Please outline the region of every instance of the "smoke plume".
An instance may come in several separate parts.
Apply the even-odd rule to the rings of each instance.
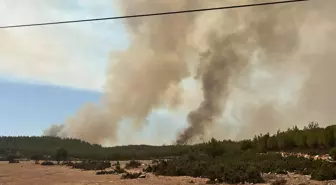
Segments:
[[[200,70],[199,77],[203,86],[203,101],[199,107],[188,115],[189,122],[189,126],[178,138],[177,143],[182,144],[187,143],[195,139],[194,137],[204,136],[205,129],[217,123],[223,112],[228,98],[232,92],[232,86],[243,71],[251,61],[250,59],[254,52],[259,51],[265,54],[266,60],[263,60],[269,64],[274,61],[284,61],[296,51],[299,43],[299,29],[303,21],[302,12],[297,9],[295,5],[279,5],[281,6],[261,7],[229,11],[217,13],[213,13],[212,19],[216,19],[217,31],[210,30],[208,35],[205,35],[205,39],[207,56],[200,59],[201,63],[205,63]]]
[[[332,111],[336,105],[336,100],[333,96],[336,92],[332,80],[336,76],[331,72],[336,68],[332,55],[336,50],[331,41],[336,39],[335,16],[331,7],[335,7],[336,2],[332,0],[317,0],[307,2],[197,13],[130,19],[124,21],[131,44],[126,50],[112,54],[111,64],[107,75],[106,92],[100,105],[88,105],[62,126],[54,126],[45,133],[65,137],[76,137],[93,143],[118,142],[118,126],[125,119],[132,120],[135,132],[143,127],[149,114],[156,109],[161,108],[175,109],[185,104],[186,93],[181,85],[182,80],[192,76],[202,84],[202,103],[188,114],[188,127],[177,136],[176,144],[186,144],[205,140],[215,132],[217,125],[227,125],[227,130],[222,130],[222,137],[227,137],[233,129],[228,122],[235,120],[237,129],[234,138],[239,139],[249,137],[261,132],[268,132],[296,124],[306,124],[309,119],[321,121],[326,124],[336,118]],[[237,4],[237,1],[205,0],[154,1],[150,0],[136,0],[132,1],[120,0],[118,4],[122,13],[126,15],[153,12],[171,11]],[[244,0],[239,3],[264,2],[259,0],[251,1]],[[223,119],[223,114],[231,115],[231,119]]]

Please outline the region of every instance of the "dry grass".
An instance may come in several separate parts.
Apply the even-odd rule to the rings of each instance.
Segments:
[[[0,184],[5,185],[33,185],[37,184],[42,185],[96,185],[118,185],[122,184],[133,185],[178,185],[191,184],[190,181],[193,178],[187,177],[157,177],[153,175],[149,175],[149,177],[145,179],[124,180],[120,179],[120,175],[95,175],[95,171],[84,171],[71,169],[67,167],[59,166],[44,166],[33,164],[33,162],[22,162],[19,164],[10,164],[6,163],[0,163]],[[205,184],[206,179],[193,179],[194,183],[192,184]]]
[[[75,170],[68,167],[55,165],[56,166],[47,166],[37,165],[32,162],[22,162],[18,164],[8,164],[8,162],[0,162],[0,185],[99,185],[119,185],[123,184],[128,185],[177,185],[206,184],[207,179],[197,179],[189,177],[166,177],[150,175],[144,179],[122,180],[120,175],[95,175],[95,171],[87,171]],[[324,184],[336,185],[336,181],[322,182],[313,181],[309,180],[309,177],[300,175],[264,175],[264,177],[268,183],[266,184],[271,184],[276,179],[286,179],[287,181],[286,185],[296,185],[300,184],[319,185],[326,185]],[[142,169],[133,169],[129,172],[136,172]]]

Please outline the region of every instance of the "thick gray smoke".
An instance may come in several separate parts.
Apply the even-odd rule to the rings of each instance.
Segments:
[[[331,7],[335,7],[336,2],[332,0],[316,0],[307,2],[199,13],[174,15],[124,20],[131,43],[127,50],[112,55],[111,66],[108,72],[105,95],[100,106],[92,105],[87,106],[71,119],[61,126],[51,128],[46,134],[83,139],[92,143],[117,142],[118,125],[125,119],[133,120],[135,131],[144,126],[146,117],[155,109],[163,107],[174,109],[184,104],[186,95],[181,86],[181,81],[193,75],[202,85],[203,102],[188,115],[188,126],[177,138],[176,143],[183,144],[204,140],[211,136],[222,138],[233,137],[239,139],[249,137],[261,132],[272,131],[296,124],[305,124],[312,119],[329,125],[335,117],[331,110],[336,109],[335,87],[332,82],[335,76],[332,72],[336,68],[332,55],[336,50],[331,41],[336,39],[335,16]],[[151,12],[171,11],[237,4],[237,1],[205,0],[154,1],[150,0],[119,0],[118,4],[123,14],[128,15]],[[223,113],[235,115],[233,121],[238,122],[234,136],[228,119],[223,119]],[[214,132],[222,124],[227,125],[221,132],[221,136]],[[238,3],[264,2],[245,0]]]
[[[207,128],[217,123],[225,109],[225,105],[229,96],[232,91],[231,86],[251,61],[251,56],[258,50],[265,54],[266,59],[263,60],[270,65],[274,61],[283,62],[296,51],[299,43],[299,29],[303,22],[303,12],[294,5],[279,5],[281,6],[260,7],[230,11],[218,13],[214,13],[212,18],[216,19],[217,26],[218,31],[209,31],[205,38],[207,56],[200,59],[202,63],[206,63],[201,70],[199,76],[203,86],[203,96],[204,100],[198,108],[190,113],[188,117],[190,126],[179,136],[177,143],[182,144],[192,141],[199,136],[203,137]],[[229,21],[224,17],[231,17]],[[202,140],[205,138],[198,138]]]

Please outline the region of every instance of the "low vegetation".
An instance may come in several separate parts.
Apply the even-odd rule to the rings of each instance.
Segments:
[[[125,169],[121,168],[120,165],[117,165],[114,170],[115,170],[117,174],[125,173],[126,172]]]
[[[104,171],[100,171],[96,172],[96,175],[105,175],[114,174],[118,174],[113,170],[108,171],[102,170]]]
[[[41,163],[41,165],[46,166],[50,166],[55,165],[53,162],[49,161],[45,161]]]
[[[313,180],[327,180],[336,179],[336,163],[323,160],[316,160],[308,158],[293,156],[283,157],[279,152],[296,152],[311,154],[315,155],[328,153],[334,159],[336,159],[336,125],[321,128],[317,123],[310,123],[307,127],[300,129],[295,126],[285,131],[278,131],[275,135],[270,135],[269,133],[257,135],[253,139],[241,141],[233,141],[229,140],[219,141],[212,139],[208,142],[195,145],[182,145],[160,146],[134,145],[105,148],[99,145],[93,145],[79,140],[71,139],[65,139],[50,137],[0,137],[0,155],[5,156],[11,156],[16,159],[20,158],[29,157],[33,160],[37,161],[42,160],[54,160],[63,165],[71,166],[76,169],[91,170],[101,170],[96,174],[125,173],[118,162],[113,165],[114,169],[113,172],[104,170],[111,167],[111,163],[105,161],[114,160],[123,160],[134,159],[125,165],[127,169],[140,167],[141,163],[135,160],[148,159],[155,159],[152,164],[147,167],[143,172],[151,172],[157,175],[172,176],[182,176],[201,177],[208,178],[210,183],[226,182],[227,183],[242,183],[246,182],[253,183],[263,182],[262,173],[269,173],[283,174],[292,173],[310,175]],[[124,178],[132,178],[140,174],[126,174]],[[68,161],[80,159],[84,161],[77,163],[73,163]],[[46,166],[46,161],[41,164]],[[273,182],[280,184],[284,182]]]
[[[91,170],[104,170],[111,167],[111,163],[107,161],[84,161],[77,163],[73,163],[72,166],[74,169]]]
[[[141,164],[140,162],[135,160],[131,160],[130,162],[126,163],[125,169],[126,168],[127,169],[138,168],[142,165]]]
[[[329,154],[333,159],[334,160],[336,161],[336,147],[335,147],[331,149],[330,148]]]
[[[270,184],[272,185],[286,185],[287,181],[286,179],[280,178],[282,179],[277,179]]]
[[[128,173],[124,173],[121,177],[121,179],[133,179],[142,178],[146,178],[146,175],[141,172],[137,173],[132,173],[126,172]]]
[[[62,161],[64,162],[60,163],[61,165],[66,166],[72,166],[70,167],[74,166],[75,163],[71,161]]]
[[[9,155],[7,158],[9,164],[15,163],[19,163],[19,161],[14,157],[16,156]]]
[[[258,154],[250,152],[242,153],[227,153],[216,157],[205,155],[201,155],[197,152],[193,152],[181,157],[169,160],[162,160],[157,164],[149,166],[145,171],[148,172],[152,172],[157,175],[172,176],[182,176],[201,177],[208,178],[210,182],[242,183],[246,182],[253,183],[260,183],[264,181],[262,178],[262,173],[271,173],[286,174],[290,172],[293,173],[305,175],[311,175],[313,180],[329,180],[336,179],[336,164],[320,160],[316,160],[296,157],[297,156],[292,156],[285,158],[278,154],[273,153],[265,154]]]

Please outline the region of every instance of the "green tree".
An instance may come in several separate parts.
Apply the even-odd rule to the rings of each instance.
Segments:
[[[334,128],[332,127],[327,127],[323,130],[321,130],[320,134],[321,140],[321,144],[322,144],[324,148],[329,148],[333,147],[335,143],[334,138]]]
[[[277,140],[278,148],[281,149],[291,149],[295,146],[294,141],[294,136],[292,136],[291,131],[287,132],[281,134],[277,136]]]
[[[32,155],[30,159],[35,161],[35,164],[38,164],[41,159],[42,161],[43,157],[41,154],[34,154],[36,155]]]
[[[221,145],[222,144],[215,139],[213,137],[210,142],[207,144],[206,148],[206,152],[208,155],[213,157],[213,158],[217,156],[221,156],[225,151],[225,148]]]
[[[274,136],[270,137],[269,137],[267,141],[267,148],[271,150],[277,150],[278,149],[276,137]]]
[[[319,124],[316,122],[310,122],[308,126],[308,129],[311,130],[319,128]]]
[[[296,146],[300,148],[305,148],[307,147],[306,142],[307,144],[307,137],[305,132],[303,131],[298,131],[295,136],[295,137],[294,141]]]
[[[68,156],[68,154],[67,150],[64,149],[64,148],[60,148],[56,150],[56,160],[59,164],[60,161],[64,161],[67,160]]]
[[[335,148],[330,149],[329,154],[331,158],[332,156],[333,160],[336,160],[336,147],[333,147]]]
[[[267,146],[267,142],[270,137],[269,133],[268,133],[264,135],[260,134],[258,137],[257,148],[259,152],[267,152],[268,148]]]
[[[318,138],[316,133],[310,131],[307,136],[307,146],[311,148],[316,148],[318,145]]]
[[[246,150],[254,148],[253,147],[253,142],[250,140],[245,140],[241,142],[241,150]]]

